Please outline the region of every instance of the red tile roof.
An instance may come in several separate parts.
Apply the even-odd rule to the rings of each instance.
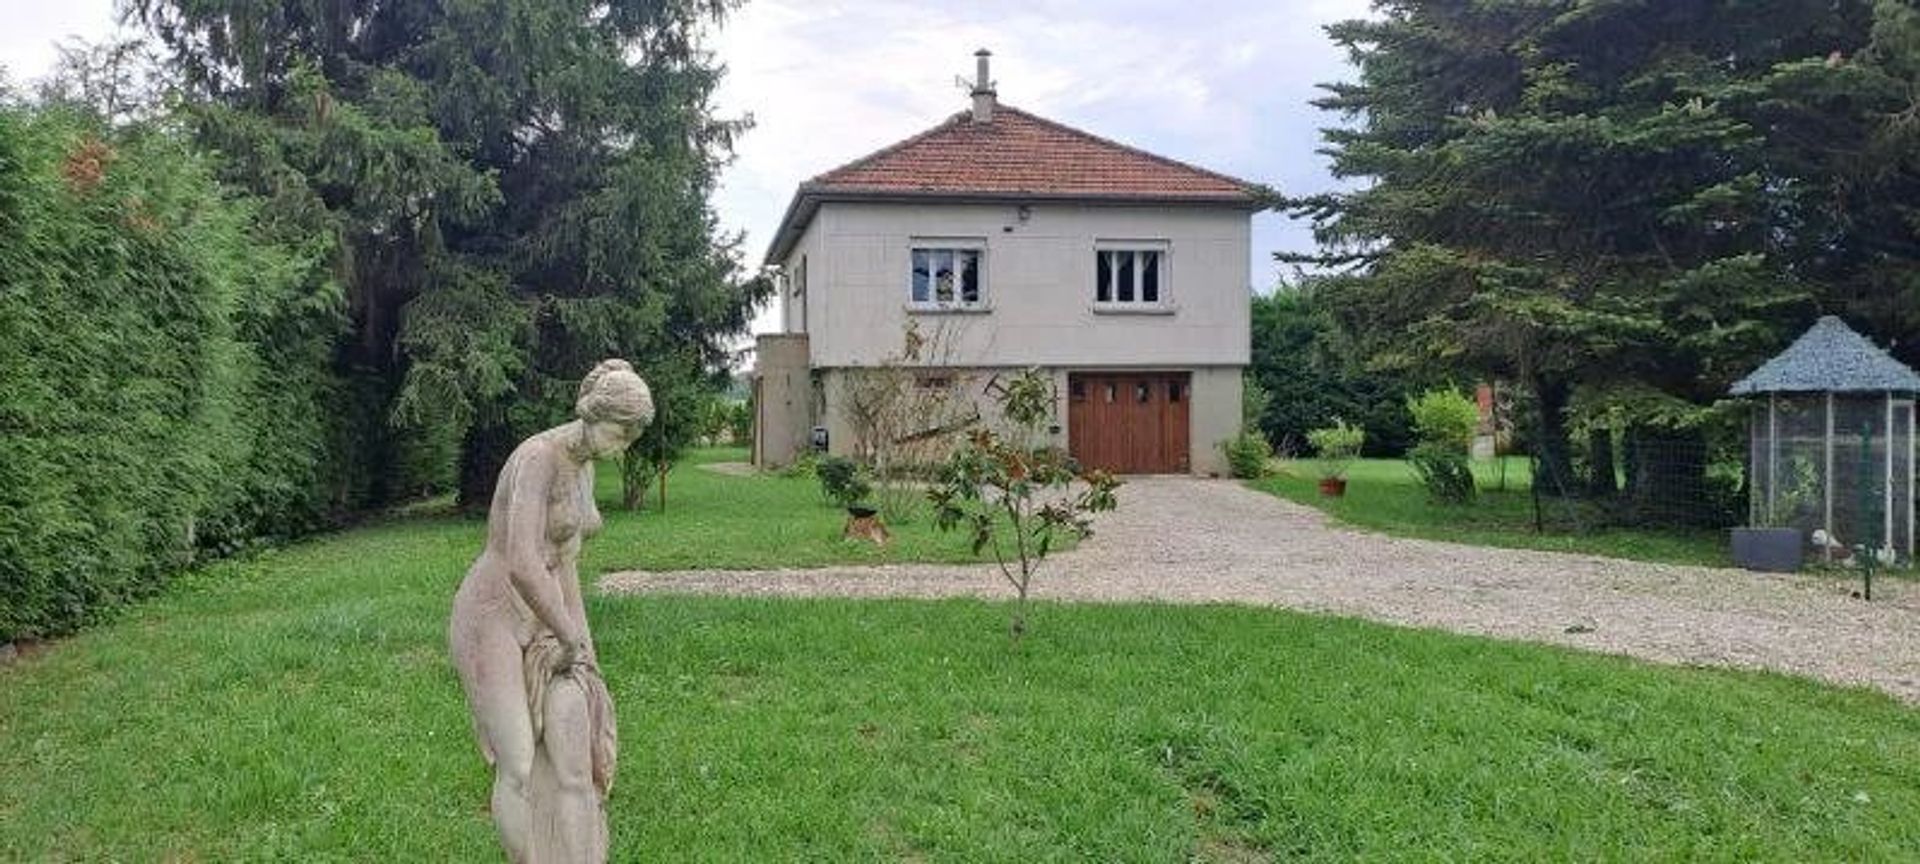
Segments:
[[[1194,203],[1255,208],[1261,201],[1257,185],[1134,148],[1004,105],[997,105],[989,122],[974,122],[971,110],[956,114],[938,126],[801,183],[770,248],[767,260],[772,264],[785,256],[822,200],[916,197],[953,200],[1018,199],[1143,203]]]

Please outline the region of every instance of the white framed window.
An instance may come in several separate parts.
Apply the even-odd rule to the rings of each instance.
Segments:
[[[933,309],[984,309],[986,298],[984,282],[984,250],[979,242],[930,241],[916,243],[911,247],[909,281],[909,304],[914,307]]]
[[[1125,310],[1132,309],[1171,309],[1169,247],[1164,241],[1115,241],[1098,243],[1095,249],[1093,300],[1096,308]]]

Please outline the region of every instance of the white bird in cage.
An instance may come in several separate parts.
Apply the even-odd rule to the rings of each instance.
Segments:
[[[1875,558],[1880,565],[1890,568],[1897,564],[1897,554],[1892,546],[1881,546],[1875,552]]]

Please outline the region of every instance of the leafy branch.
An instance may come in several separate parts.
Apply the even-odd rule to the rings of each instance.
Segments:
[[[951,455],[930,495],[937,528],[969,531],[975,556],[991,550],[998,569],[1016,592],[1016,607],[1010,630],[1016,641],[1025,633],[1027,604],[1035,572],[1053,550],[1056,538],[1063,535],[1081,539],[1092,535],[1091,515],[1115,509],[1118,481],[1105,471],[1087,471],[1058,447],[1032,446],[1043,423],[1049,418],[1054,402],[1050,380],[1030,369],[997,392],[1003,415],[1014,425],[1017,434],[1012,440],[989,428],[973,429],[964,446]]]

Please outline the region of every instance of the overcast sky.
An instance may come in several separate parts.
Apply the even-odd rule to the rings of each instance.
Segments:
[[[723,114],[752,116],[756,127],[738,142],[737,158],[725,174],[716,205],[725,226],[745,233],[744,256],[756,266],[798,182],[936,124],[969,103],[956,77],[971,77],[976,48],[994,51],[993,72],[1002,102],[1132,145],[1298,195],[1331,187],[1325,158],[1316,153],[1319,127],[1336,121],[1308,105],[1317,83],[1346,78],[1350,69],[1321,29],[1325,23],[1366,14],[1369,0],[976,0],[935,4],[919,0],[749,0],[710,41],[729,73],[717,98]],[[112,0],[0,0],[0,64],[15,83],[33,79],[54,63],[54,43],[71,34],[95,41],[113,32]],[[1276,214],[1254,216],[1252,287],[1265,291],[1280,275],[1270,256],[1275,250],[1312,248],[1306,228]],[[754,329],[774,329],[775,310],[763,310]]]

